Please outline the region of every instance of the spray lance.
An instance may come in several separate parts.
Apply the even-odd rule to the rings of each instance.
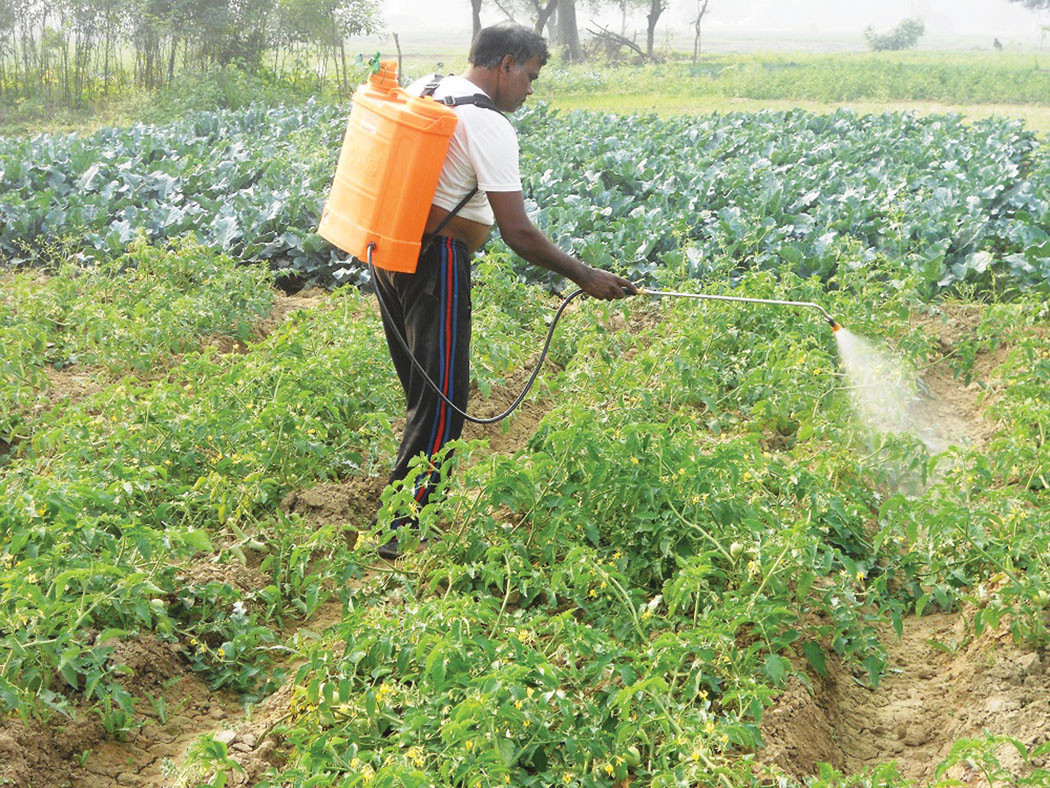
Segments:
[[[583,289],[577,289],[562,300],[549,327],[539,358],[525,386],[504,412],[492,417],[482,418],[471,416],[450,401],[426,372],[412,354],[405,339],[396,331],[392,332],[415,368],[422,376],[427,385],[451,408],[468,421],[478,424],[493,424],[507,418],[522,402],[534,383],[546,358],[556,326],[569,303],[585,293]],[[693,293],[662,291],[639,288],[636,294],[664,298],[684,298],[794,307],[811,308],[818,310],[834,332],[840,331],[841,325],[819,304],[811,302]],[[370,243],[367,249],[367,262],[371,275],[375,280],[375,269],[371,257],[376,244]],[[383,315],[390,319],[389,311],[377,287],[376,289],[377,300]]]

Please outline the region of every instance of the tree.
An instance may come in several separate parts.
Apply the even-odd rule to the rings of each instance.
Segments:
[[[915,46],[924,33],[924,23],[919,19],[904,19],[895,29],[883,34],[877,33],[871,25],[863,31],[870,48],[876,51],[897,50],[907,49]]]
[[[471,0],[472,14],[472,40],[476,38],[481,29],[481,20],[480,15],[482,0]]]
[[[654,43],[656,26],[659,18],[668,5],[667,0],[651,0],[649,13],[647,16],[647,30],[646,49],[647,55],[651,60],[653,57]]]
[[[1050,0],[1011,0],[1011,2],[1016,2],[1032,10],[1050,10]]]
[[[619,8],[621,19],[621,24],[619,33],[622,37],[627,35],[628,17],[634,10],[648,6],[650,0],[615,0],[615,5]],[[597,4],[601,5],[601,0],[597,0]]]
[[[292,47],[297,45],[314,48],[323,67],[318,77],[323,78],[329,59],[335,64],[337,73],[340,78],[343,92],[349,93],[348,68],[344,42],[347,37],[378,32],[379,20],[376,6],[368,0],[278,0],[278,16],[277,33],[279,42]]]
[[[701,31],[702,21],[708,10],[709,0],[697,0],[697,15],[693,22],[695,35],[692,62],[697,64],[701,49]]]
[[[569,62],[578,62],[584,59],[582,47],[579,36],[576,14],[576,0],[559,0],[557,7],[557,17],[558,41],[562,48],[562,58]]]
[[[557,8],[558,0],[549,0],[544,4],[537,0],[533,0],[537,13],[534,28],[536,33],[542,35],[545,27]]]

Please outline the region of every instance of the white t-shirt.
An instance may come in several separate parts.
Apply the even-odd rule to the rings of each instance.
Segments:
[[[465,104],[454,108],[458,118],[432,203],[450,211],[477,185],[478,191],[457,215],[473,221],[491,226],[495,220],[486,191],[509,192],[522,190],[519,166],[519,150],[516,132],[507,119],[498,112],[471,104]],[[468,96],[478,94],[487,95],[480,87],[460,76],[449,76],[444,78],[434,93],[435,98]],[[434,76],[428,76],[413,83],[405,91],[418,96]]]

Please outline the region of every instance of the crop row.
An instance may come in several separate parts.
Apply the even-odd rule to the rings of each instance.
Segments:
[[[538,222],[562,243],[592,261],[644,278],[660,266],[687,261],[698,274],[722,255],[738,260],[740,269],[766,268],[831,278],[839,269],[867,265],[878,255],[890,256],[905,270],[921,272],[931,291],[970,281],[1044,287],[1050,278],[1050,157],[1034,136],[1015,121],[989,120],[966,126],[959,117],[891,114],[861,117],[845,110],[821,117],[799,111],[667,119],[575,113],[562,117],[539,106],[519,115],[526,193]],[[167,126],[104,130],[91,137],[55,136],[0,140],[0,250],[13,262],[39,260],[56,245],[86,261],[118,253],[140,232],[153,242],[192,232],[203,242],[245,260],[259,261],[306,276],[345,275],[342,256],[313,232],[330,183],[343,128],[342,108],[312,104],[299,108],[201,114]]]
[[[270,785],[355,784],[366,776],[401,784],[678,784],[715,772],[734,785],[749,785],[751,770],[739,753],[759,745],[757,722],[790,673],[823,672],[837,659],[875,685],[885,664],[874,626],[921,608],[950,608],[988,582],[980,627],[1010,621],[1019,640],[1047,641],[1041,595],[1049,583],[1047,532],[1035,526],[1046,507],[1047,453],[1031,432],[1048,417],[1046,344],[1030,326],[1044,318],[1028,304],[997,307],[979,328],[979,343],[1005,337],[1018,344],[1004,369],[1013,385],[996,406],[1005,427],[988,452],[960,451],[928,478],[925,448],[910,438],[870,440],[852,421],[827,329],[786,312],[735,306],[625,304],[632,331],[609,332],[612,307],[588,302],[569,313],[550,350],[562,372],[546,380],[550,410],[527,445],[511,456],[487,456],[477,447],[459,446],[460,472],[444,485],[444,498],[418,513],[433,543],[396,577],[401,602],[393,606],[378,582],[352,593],[343,621],[326,639],[283,644],[278,629],[286,616],[305,616],[373,555],[375,540],[343,541],[344,525],[313,529],[277,509],[283,494],[327,478],[374,473],[390,452],[394,396],[377,318],[348,290],[314,314],[301,313],[241,356],[190,353],[157,380],[127,378],[72,406],[44,415],[0,470],[0,634],[5,652],[0,699],[27,714],[82,698],[98,704],[115,732],[135,723],[112,657],[115,640],[149,634],[173,642],[216,685],[258,692],[273,687],[272,660],[294,648],[301,663],[288,716],[278,727],[288,758],[263,781]],[[837,293],[786,272],[755,274],[730,293],[761,297],[824,298],[857,329],[895,336],[916,361],[935,350],[928,335],[903,325],[922,283],[914,276],[887,297],[881,280],[893,264],[880,259],[874,271],[845,272]],[[480,328],[519,326],[506,348],[484,343],[484,357],[504,364],[520,361],[549,314],[543,299],[507,272],[508,260],[496,254],[480,273],[475,305]],[[267,583],[254,591],[187,580],[194,560],[240,561],[249,554]],[[897,474],[913,474],[929,486],[915,498],[892,493]],[[409,490],[391,489],[383,498],[387,515],[409,507]],[[663,275],[676,287],[693,287],[685,266]],[[726,281],[736,262],[726,258],[707,284]]]
[[[193,243],[178,243],[170,250],[141,245],[94,268],[82,269],[66,264],[47,280],[39,280],[31,271],[6,275],[0,306],[0,425],[0,445],[11,445],[26,434],[21,425],[35,412],[48,407],[48,371],[69,369],[115,379],[129,372],[145,375],[158,375],[174,356],[198,348],[203,338],[216,334],[248,339],[252,322],[269,310],[272,299],[269,274],[264,270],[238,271],[229,259]]]

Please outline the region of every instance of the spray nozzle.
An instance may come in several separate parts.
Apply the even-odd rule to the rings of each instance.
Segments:
[[[841,325],[836,322],[833,318],[829,316],[826,319],[831,328],[832,332],[836,332],[841,329]]]

